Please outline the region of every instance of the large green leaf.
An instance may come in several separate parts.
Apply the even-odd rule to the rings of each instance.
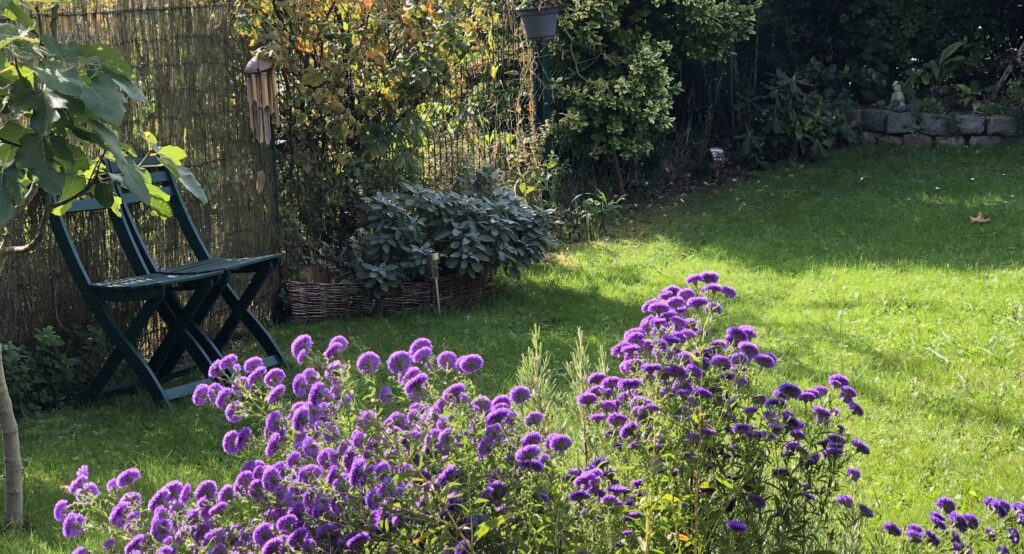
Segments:
[[[15,114],[30,113],[44,108],[44,100],[42,92],[34,88],[30,81],[26,79],[20,78],[13,82],[9,89],[9,93],[7,99],[7,108]]]
[[[20,144],[22,139],[29,131],[28,129],[18,123],[13,121],[8,121],[0,130],[0,140],[7,143]]]
[[[67,179],[59,197],[59,205],[52,210],[52,214],[60,216],[65,214],[71,207],[73,203],[70,199],[75,198],[85,190],[88,183],[84,176],[76,175]]]
[[[138,102],[146,102],[147,98],[138,85],[134,82],[130,80],[116,77],[112,77],[113,81],[122,92],[129,98]]]
[[[24,138],[15,158],[17,166],[27,170],[30,176],[35,177],[44,190],[53,195],[59,194],[64,186],[65,176],[54,169],[55,162],[52,156],[52,151],[44,137],[32,133]]]
[[[89,83],[84,85],[80,97],[86,108],[95,116],[105,121],[118,125],[122,124],[125,113],[125,98],[114,80],[105,74],[97,74]]]
[[[78,69],[73,67],[61,67],[55,63],[51,63],[36,69],[36,76],[37,80],[51,89],[63,95],[71,97],[77,97],[82,96],[84,85]]]
[[[121,170],[120,178],[127,189],[131,192],[137,194],[144,203],[149,204],[151,199],[147,185],[147,181],[152,182],[148,177],[148,173],[144,176],[142,171],[132,162],[126,156],[119,141],[113,131],[101,124],[95,124],[93,128],[93,133],[98,136],[102,145],[106,147],[113,157]]]
[[[91,61],[95,61],[102,65],[106,70],[111,71],[123,77],[128,81],[133,81],[135,76],[131,67],[120,53],[115,49],[106,45],[84,45],[74,44],[73,47],[77,48],[82,57]]]
[[[202,186],[192,172],[188,169],[178,165],[165,156],[159,156],[161,161],[188,192],[194,196],[204,204],[208,202],[208,197]]]
[[[34,112],[30,120],[30,125],[35,132],[40,135],[45,135],[49,134],[53,124],[61,118],[60,111],[66,108],[68,104],[66,99],[50,90],[41,91],[42,97],[42,108]]]

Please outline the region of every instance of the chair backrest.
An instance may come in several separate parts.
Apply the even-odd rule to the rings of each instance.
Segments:
[[[115,182],[112,192],[122,200],[122,217],[110,213],[110,220],[121,247],[133,271],[137,274],[149,274],[159,270],[143,238],[132,212],[133,206],[143,201],[139,196],[124,189]],[[149,172],[153,183],[170,196],[169,203],[174,217],[190,248],[198,260],[209,259],[210,255],[185,205],[173,174],[154,157],[133,160]],[[70,214],[107,210],[98,200],[91,198],[73,201],[63,215],[51,215],[50,221],[58,247],[76,284],[82,289],[92,284],[92,279],[80,255],[65,218]],[[107,174],[118,174],[122,170],[112,161],[106,161]]]
[[[140,166],[149,172],[153,184],[160,188],[170,196],[169,203],[173,216],[189,247],[198,260],[205,260],[211,257],[207,248],[199,233],[182,197],[181,191],[172,173],[155,158],[150,158],[134,160]],[[131,206],[141,201],[137,196],[115,185],[115,190],[120,194],[123,201],[122,218],[111,214],[112,222],[122,244],[131,243],[133,247],[125,251],[137,273],[152,273],[160,269],[145,242],[132,212]],[[121,171],[114,162],[107,162],[108,173],[116,174]]]
[[[73,201],[61,215],[51,214],[49,218],[55,241],[62,255],[74,281],[79,288],[86,288],[94,282],[79,252],[78,245],[73,237],[66,218],[72,214],[104,211],[108,210],[95,197]],[[139,273],[136,261],[141,258],[142,254],[138,252],[138,243],[130,238],[130,234],[126,234],[125,223],[114,216],[113,221],[115,230],[122,248],[134,272]],[[113,194],[120,196],[124,208],[141,201],[135,194],[123,194],[119,187],[113,186]],[[53,196],[54,203],[59,202],[59,196]]]

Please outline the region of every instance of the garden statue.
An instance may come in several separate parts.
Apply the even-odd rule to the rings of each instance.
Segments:
[[[893,91],[891,96],[890,107],[897,109],[906,109],[906,100],[899,81],[894,81],[892,84]]]

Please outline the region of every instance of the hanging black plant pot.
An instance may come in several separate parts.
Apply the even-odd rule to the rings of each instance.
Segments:
[[[518,9],[517,13],[522,20],[526,38],[532,41],[548,40],[555,36],[557,28],[557,22],[560,11],[560,7],[556,5],[539,9],[531,7]]]

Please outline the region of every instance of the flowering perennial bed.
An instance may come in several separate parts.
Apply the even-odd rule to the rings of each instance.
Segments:
[[[348,339],[336,336],[319,355],[307,334],[296,338],[291,351],[303,371],[289,378],[281,368],[266,368],[259,358],[226,357],[209,368],[214,383],[196,388],[193,403],[218,409],[232,426],[223,436],[223,452],[244,459],[233,482],[168,483],[147,499],[132,487],[140,477],[139,469],[127,469],[99,488],[83,465],[53,512],[66,537],[86,540],[74,553],[115,550],[130,553],[327,552],[563,552],[654,551],[751,552],[827,548],[849,553],[875,547],[1008,550],[1019,542],[1024,504],[986,497],[982,516],[958,510],[952,500],[940,497],[930,525],[883,523],[881,533],[863,533],[864,522],[875,514],[853,496],[862,473],[850,462],[871,452],[869,446],[850,434],[843,420],[864,414],[855,389],[844,375],[834,374],[824,383],[806,388],[787,382],[768,392],[753,384],[756,369],[774,367],[777,357],[757,347],[754,327],[721,325],[722,305],[737,294],[708,271],[688,277],[686,287],[670,286],[641,307],[645,317],[612,348],[620,374],[591,373],[577,397],[574,420],[544,414],[532,390],[520,385],[492,398],[475,393],[472,376],[485,368],[480,355],[437,351],[425,337],[386,358],[367,351],[347,361]]]

